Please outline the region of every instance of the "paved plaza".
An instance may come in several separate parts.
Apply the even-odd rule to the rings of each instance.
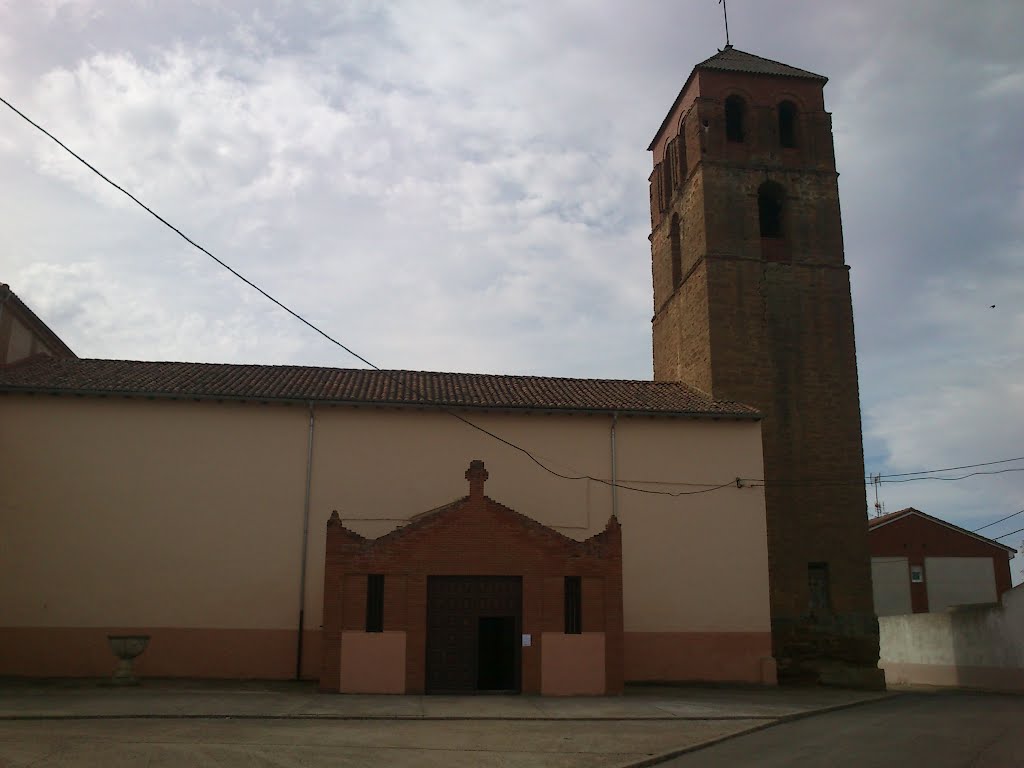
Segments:
[[[286,766],[619,766],[643,764],[718,739],[816,713],[878,700],[879,694],[826,689],[630,688],[625,696],[594,698],[544,698],[532,696],[359,696],[318,694],[311,684],[148,681],[135,688],[109,688],[94,681],[32,682],[8,681],[0,685],[0,766],[224,766],[263,765]]]

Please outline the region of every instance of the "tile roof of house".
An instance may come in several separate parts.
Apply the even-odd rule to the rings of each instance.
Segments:
[[[0,306],[13,308],[22,320],[35,334],[46,342],[54,354],[75,357],[75,354],[59,336],[51,329],[11,290],[9,285],[0,282]]]
[[[696,65],[694,69],[704,69],[741,72],[766,75],[812,79],[827,82],[827,77],[773,60],[762,57],[728,46],[714,55]]]
[[[257,365],[127,361],[94,359],[57,359],[37,356],[0,368],[0,392],[152,397],[182,399],[231,399],[269,401],[311,401],[335,403],[559,411],[598,411],[640,414],[760,419],[758,410],[736,402],[715,400],[700,391],[678,382],[584,379],[527,376]]]
[[[884,525],[909,516],[917,516],[935,524],[949,528],[964,535],[981,541],[992,546],[1006,550],[1011,553],[1016,553],[1017,549],[963,528],[947,521],[935,517],[913,507],[909,507],[891,513],[887,513],[873,518],[869,518],[868,523],[869,531]]]

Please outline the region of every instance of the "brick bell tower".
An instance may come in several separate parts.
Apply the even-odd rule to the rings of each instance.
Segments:
[[[694,68],[649,147],[655,161],[650,186],[654,301],[653,346],[655,380],[682,380],[716,397],[744,402],[762,410],[773,646],[781,681],[813,680],[866,687],[883,687],[868,551],[864,467],[849,269],[845,262],[830,114],[824,110],[823,88],[828,78],[727,47]]]

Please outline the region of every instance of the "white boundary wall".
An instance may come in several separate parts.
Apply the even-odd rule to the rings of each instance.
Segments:
[[[953,608],[944,613],[928,613],[879,617],[881,640],[881,658],[879,664],[885,671],[887,684],[914,684],[1024,691],[1024,584],[1004,593],[1002,605],[975,605]]]

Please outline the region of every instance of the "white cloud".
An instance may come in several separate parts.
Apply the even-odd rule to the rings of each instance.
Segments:
[[[650,377],[650,279],[645,146],[691,67],[721,44],[721,9],[711,2],[683,7],[667,0],[628,6],[615,2],[362,2],[320,7],[285,4],[4,3],[0,0],[0,83],[3,93],[204,245],[383,366],[641,378]],[[771,4],[738,1],[730,19],[736,46],[828,75],[827,104],[833,110],[848,260],[852,268],[869,470],[889,472],[1024,454],[1014,442],[1020,422],[1021,261],[1024,257],[1024,159],[1020,151],[1022,53],[1017,38],[1024,11],[1018,3],[842,4],[784,0]],[[7,113],[0,134],[0,200],[8,242],[2,276],[83,355],[348,365],[354,362],[261,299],[118,196]],[[1020,497],[1020,477],[885,488],[890,503],[910,503],[942,516],[983,514]]]

